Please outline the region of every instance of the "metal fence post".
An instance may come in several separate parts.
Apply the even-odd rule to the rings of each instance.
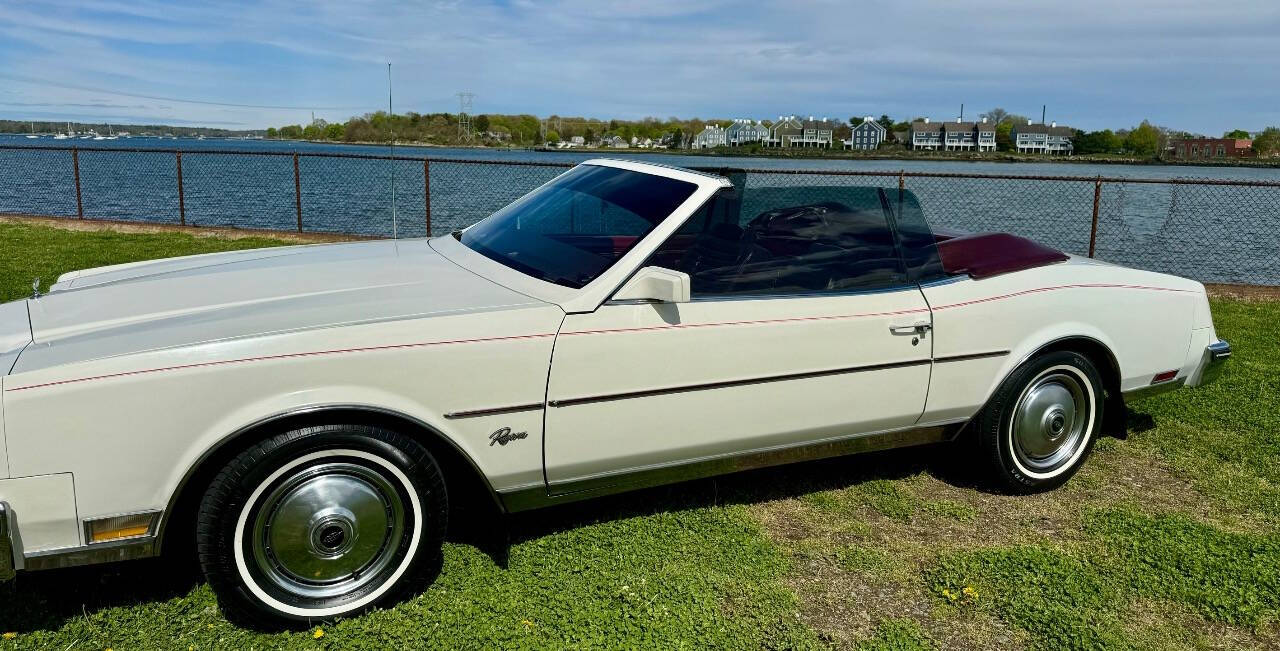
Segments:
[[[77,206],[77,216],[80,220],[84,218],[81,189],[79,162],[78,161],[78,147],[72,149],[75,187]]]
[[[302,209],[300,183],[300,176],[299,159],[298,154],[294,151],[293,158],[293,163],[295,178],[295,197],[297,228],[298,232],[303,232]]]
[[[905,188],[905,170],[900,170],[898,177],[898,188],[901,193]]]
[[[1095,257],[1097,233],[1099,217],[1102,182],[1100,175],[1095,182],[1091,227],[1088,254],[1089,259]]]
[[[432,227],[431,212],[429,166],[429,160],[423,159],[423,166],[424,188],[424,211],[425,219],[426,237],[431,237],[431,231]]]
[[[185,204],[183,179],[182,158],[182,153],[180,150],[176,152],[176,166],[177,184],[180,218],[180,225],[185,226]]]

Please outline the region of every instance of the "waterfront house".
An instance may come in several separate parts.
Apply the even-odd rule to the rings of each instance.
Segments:
[[[958,119],[954,122],[948,122],[941,125],[941,129],[944,151],[972,151],[976,146],[976,125],[972,122],[964,122]]]
[[[766,145],[780,147],[832,147],[834,139],[833,135],[840,125],[825,118],[817,120],[811,116],[806,120],[800,120],[794,116],[780,117],[773,127],[769,140],[764,141]]]
[[[798,137],[793,137],[783,146],[802,147],[824,147],[829,148],[833,146],[834,134],[840,126],[836,121],[829,120],[825,117],[820,120],[815,120],[811,115],[810,118],[802,123],[803,133]]]
[[[1074,128],[1066,127],[1059,127],[1054,121],[1047,125],[1041,124],[1037,125],[1028,120],[1025,125],[1015,125],[1011,132],[1011,138],[1017,151],[1021,153],[1069,154],[1073,151]]]
[[[581,147],[585,145],[585,140],[583,136],[572,136],[569,141],[572,146],[577,147]]]
[[[929,118],[923,118],[922,120],[913,122],[910,129],[910,142],[912,150],[938,150],[942,145],[942,132],[941,125],[931,122]]]
[[[887,136],[887,131],[884,126],[874,120],[871,116],[867,116],[862,123],[853,128],[849,139],[842,141],[847,149],[875,150],[884,142]]]
[[[770,135],[764,142],[765,146],[774,147],[782,147],[784,135],[788,137],[803,133],[803,123],[794,116],[779,116],[770,129]]]
[[[770,129],[761,122],[748,119],[736,119],[726,130],[726,143],[730,146],[743,146],[758,143],[762,143],[770,138]]]
[[[995,152],[997,147],[996,138],[996,125],[984,117],[975,126],[978,152]]]
[[[1186,160],[1216,158],[1243,158],[1253,155],[1252,139],[1218,138],[1186,138],[1172,140],[1169,146],[1176,158]]]
[[[604,147],[624,149],[629,148],[629,143],[620,136],[616,135],[611,136],[606,136],[601,143]]]
[[[727,145],[727,130],[715,124],[708,124],[704,129],[693,138],[690,145],[691,149],[707,149]]]

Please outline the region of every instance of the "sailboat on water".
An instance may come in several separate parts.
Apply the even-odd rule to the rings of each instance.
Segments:
[[[57,140],[69,139],[73,134],[70,124],[68,121],[67,126],[67,133],[56,133],[53,138]]]
[[[29,139],[35,139],[40,137],[34,133],[34,123],[32,120],[30,130],[31,128],[30,134],[25,137]]]

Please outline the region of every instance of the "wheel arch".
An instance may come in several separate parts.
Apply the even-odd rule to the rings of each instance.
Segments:
[[[492,505],[498,513],[504,510],[499,496],[474,460],[448,436],[423,421],[394,410],[364,405],[326,405],[297,409],[267,417],[240,428],[203,453],[184,475],[170,497],[157,530],[156,544],[157,554],[163,554],[185,537],[172,535],[171,524],[181,530],[185,524],[194,524],[199,502],[206,488],[220,469],[237,454],[251,445],[279,433],[306,426],[339,422],[383,426],[414,438],[425,445],[440,465],[448,489],[456,494],[470,495],[473,491],[457,491],[460,487],[481,490],[488,494]]]
[[[1089,359],[1095,366],[1102,376],[1104,387],[1104,413],[1103,434],[1115,434],[1123,432],[1125,417],[1124,403],[1121,388],[1121,372],[1118,359],[1109,346],[1097,338],[1086,335],[1067,335],[1042,343],[1013,364],[995,385],[997,389],[1018,369],[1029,361],[1047,353],[1063,351],[1079,353]]]

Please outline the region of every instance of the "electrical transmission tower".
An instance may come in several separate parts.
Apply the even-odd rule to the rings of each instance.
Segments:
[[[474,94],[469,92],[460,92],[456,94],[459,99],[460,107],[458,119],[459,135],[460,140],[467,142],[472,142],[474,135],[472,129],[472,123],[471,116],[473,109],[473,104]]]

